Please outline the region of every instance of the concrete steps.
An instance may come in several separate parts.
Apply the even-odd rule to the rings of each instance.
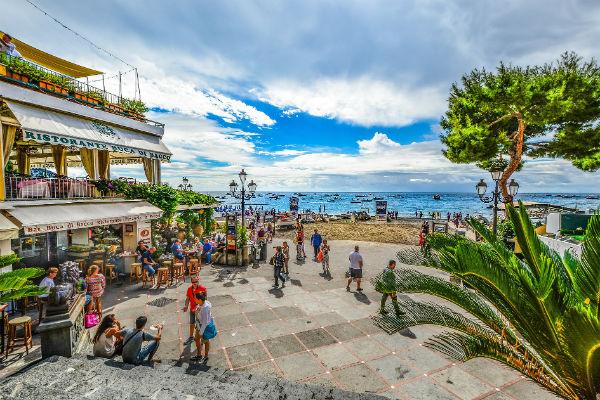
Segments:
[[[371,394],[361,394],[317,386],[199,365],[191,365],[172,362],[135,366],[117,361],[81,355],[72,358],[54,357],[43,360],[20,372],[0,381],[0,399],[54,400],[93,399],[112,400],[145,399],[169,400],[180,399],[188,400],[199,399],[222,400],[251,399],[268,400],[305,400],[309,399],[322,400],[372,400],[385,398]]]

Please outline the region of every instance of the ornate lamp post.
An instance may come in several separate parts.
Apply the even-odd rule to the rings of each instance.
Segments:
[[[241,193],[236,193],[238,185],[233,179],[229,185],[231,195],[237,199],[241,199],[242,211],[242,226],[245,226],[245,201],[251,198],[256,190],[257,185],[252,180],[248,183],[247,188],[250,194],[246,194],[246,190],[245,183],[247,175],[243,168],[239,175],[239,179],[241,183]]]
[[[519,184],[512,179],[508,186],[509,196],[503,198],[498,184],[502,176],[503,170],[501,169],[495,169],[491,171],[492,178],[495,183],[495,188],[491,195],[492,196],[485,196],[487,185],[482,178],[476,186],[477,193],[481,201],[485,203],[494,203],[493,208],[493,234],[497,235],[497,219],[498,203],[501,199],[506,203],[513,202],[513,197],[517,195],[519,188]]]
[[[189,181],[187,177],[183,177],[182,180],[183,183],[178,185],[179,190],[190,191],[192,190],[192,184],[188,184]]]

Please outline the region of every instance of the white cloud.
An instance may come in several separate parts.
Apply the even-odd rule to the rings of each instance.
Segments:
[[[256,153],[264,155],[281,156],[295,156],[307,153],[307,151],[288,149],[283,149],[285,150],[273,151],[259,151]]]
[[[430,179],[416,178],[412,178],[408,181],[418,183],[416,182],[425,183],[430,183],[433,181]]]
[[[301,110],[311,115],[329,118],[348,123],[365,126],[407,126],[418,120],[439,117],[444,110],[447,86],[426,86],[416,87],[407,84],[398,85],[393,82],[366,77],[352,79],[332,78],[315,80],[305,83],[297,81],[279,81],[266,84],[264,89],[253,89],[259,99],[283,109]]]

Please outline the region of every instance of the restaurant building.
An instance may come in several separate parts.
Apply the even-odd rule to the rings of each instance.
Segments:
[[[162,210],[143,200],[126,200],[98,190],[98,180],[113,179],[139,183],[131,178],[111,176],[111,165],[136,164],[144,173],[148,184],[161,184],[161,164],[170,161],[171,153],[163,143],[164,125],[147,119],[140,111],[125,107],[132,102],[88,85],[77,79],[99,74],[100,72],[68,62],[15,40],[23,59],[0,58],[0,160],[2,164],[0,182],[0,255],[13,252],[23,258],[22,263],[28,266],[44,267],[55,266],[64,260],[94,257],[94,253],[114,244],[126,252],[133,252],[139,239],[150,243],[150,220],[162,217]],[[86,176],[73,176],[72,167],[82,167]]]

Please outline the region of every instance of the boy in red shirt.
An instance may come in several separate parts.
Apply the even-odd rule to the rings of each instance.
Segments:
[[[192,285],[187,290],[185,306],[184,305],[183,311],[186,312],[189,305],[190,309],[189,313],[190,323],[190,335],[183,345],[188,345],[194,340],[195,318],[195,312],[197,306],[195,300],[195,294],[199,292],[208,292],[204,286],[200,285],[197,277],[192,277],[191,281]]]

